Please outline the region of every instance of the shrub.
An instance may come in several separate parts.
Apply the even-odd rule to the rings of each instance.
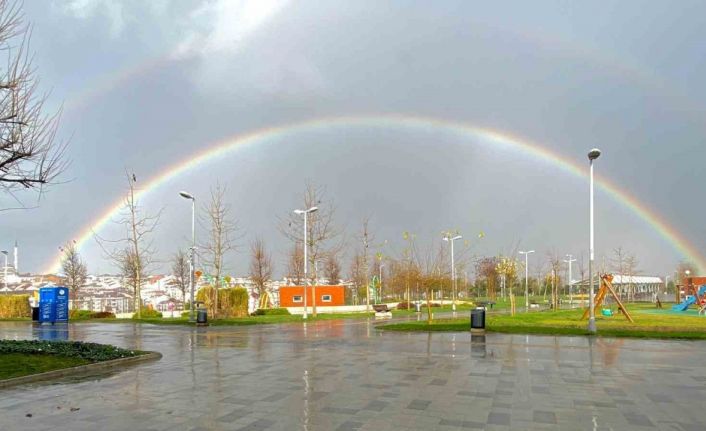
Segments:
[[[95,312],[91,313],[90,317],[94,319],[110,318],[114,318],[116,317],[114,313],[106,311],[101,311],[103,312]]]
[[[93,362],[109,360],[140,355],[143,352],[123,349],[115,346],[92,343],[87,343],[76,341],[51,341],[29,340],[0,340],[0,354],[18,353],[25,354],[46,354],[59,355],[68,357],[81,358]]]
[[[31,317],[31,309],[29,303],[29,295],[0,295],[0,318],[16,318]]]
[[[252,314],[256,316],[271,315],[290,315],[290,313],[287,308],[272,308],[270,309],[258,309]]]
[[[414,308],[414,304],[410,302],[401,302],[397,305],[396,309],[401,310],[412,309]]]
[[[441,304],[437,303],[431,303],[430,305],[432,308],[437,307],[441,307]],[[425,302],[423,302],[421,306],[423,308],[427,307],[427,303]]]
[[[69,319],[72,320],[83,320],[91,318],[91,313],[93,313],[89,310],[71,309],[69,312]]]
[[[234,288],[224,288],[218,289],[218,301],[219,309],[218,311],[219,317],[246,317],[248,314],[248,295],[247,290],[241,287]],[[202,302],[209,310],[213,311],[213,305],[215,297],[215,289],[211,286],[200,288],[196,296],[196,300]]]
[[[150,308],[144,307],[140,310],[141,312],[140,318],[146,319],[155,318],[162,318],[162,313],[156,310]],[[134,313],[132,317],[133,319],[137,319],[138,317],[137,313]]]

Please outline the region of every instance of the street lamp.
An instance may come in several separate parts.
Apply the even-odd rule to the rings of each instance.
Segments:
[[[572,263],[577,261],[577,259],[573,259],[573,255],[569,254],[567,254],[568,259],[563,261],[567,263],[568,263],[569,269],[569,287],[570,305],[570,309],[573,304],[572,287]]]
[[[456,310],[456,280],[455,272],[454,249],[454,242],[457,240],[462,239],[462,235],[458,235],[454,237],[450,237],[450,235],[443,236],[443,240],[450,243],[451,251],[451,259],[452,281],[452,311],[455,312]]]
[[[4,250],[2,250],[1,253],[5,256],[4,273],[4,286],[7,291],[7,276],[8,256],[8,251]]]
[[[304,308],[303,319],[308,319],[307,308],[307,288],[309,284],[307,274],[308,270],[307,257],[307,226],[308,214],[317,211],[318,207],[314,206],[306,210],[294,210],[294,214],[303,215],[304,217],[304,275],[305,279],[304,294]],[[316,310],[315,304],[316,300],[315,291],[315,286],[313,290],[314,300],[314,317],[316,317],[315,309]]]
[[[590,288],[589,295],[589,308],[590,306],[589,315],[588,331],[591,333],[596,333],[595,312],[594,308],[595,304],[594,297],[593,269],[594,255],[594,170],[593,165],[595,160],[601,155],[601,151],[595,147],[587,154],[590,162],[590,218],[589,216],[590,226],[589,262],[589,284]]]
[[[179,191],[179,196],[192,201],[192,221],[191,225],[192,237],[192,244],[190,248],[189,259],[189,274],[190,296],[190,305],[189,322],[195,322],[195,300],[194,296],[195,282],[194,278],[195,266],[195,253],[196,249],[195,230],[195,204],[196,200],[193,195],[185,191]]]
[[[529,304],[528,283],[528,258],[529,254],[531,254],[535,252],[535,250],[530,250],[528,251],[519,251],[519,254],[521,254],[525,256],[525,305],[527,310],[529,310]]]

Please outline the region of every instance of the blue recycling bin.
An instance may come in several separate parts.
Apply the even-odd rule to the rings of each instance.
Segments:
[[[68,288],[61,286],[57,287],[48,287],[40,288],[39,295],[40,299],[39,304],[39,323],[46,323],[67,322],[69,317],[68,304]]]

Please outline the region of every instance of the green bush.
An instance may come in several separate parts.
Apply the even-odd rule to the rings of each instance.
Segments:
[[[85,320],[91,318],[91,311],[87,310],[71,309],[69,312],[69,319],[72,320]]]
[[[31,309],[29,303],[29,295],[0,295],[0,318],[16,318],[31,317]]]
[[[140,310],[140,318],[145,319],[158,318],[162,318],[162,313],[156,310],[150,308],[144,307]],[[137,319],[139,314],[135,313],[134,313],[132,317],[133,319]]]
[[[143,353],[138,351],[122,349],[115,346],[92,343],[87,343],[76,341],[50,341],[28,340],[0,340],[0,354],[20,353],[23,354],[46,354],[57,355],[80,358],[90,361],[95,362],[135,356]]]
[[[256,316],[273,315],[290,315],[290,313],[287,308],[272,308],[270,309],[258,309],[252,314]]]
[[[90,310],[83,310],[73,309],[69,311],[69,320],[84,320],[91,319],[112,318],[116,317],[114,313],[110,312],[94,312]]]
[[[246,317],[248,314],[248,295],[247,290],[241,287],[235,288],[224,288],[218,289],[218,314],[220,318],[237,317]],[[196,300],[203,303],[212,314],[214,310],[215,289],[210,286],[199,289],[196,296]]]

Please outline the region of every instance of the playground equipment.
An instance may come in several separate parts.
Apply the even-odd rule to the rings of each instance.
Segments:
[[[379,277],[377,275],[373,275],[369,284],[368,289],[373,300],[373,304],[378,304],[382,302],[381,293],[381,285]]]
[[[634,323],[634,321],[627,309],[623,304],[618,296],[615,292],[612,286],[613,274],[603,274],[601,277],[601,284],[596,296],[594,303],[594,313],[601,307],[606,296],[610,293],[617,304],[619,310],[626,318],[629,322]],[[590,305],[585,311],[582,317],[582,320],[587,318],[590,311]]]
[[[692,305],[696,304],[699,308],[700,315],[706,311],[706,285],[702,285],[697,291],[695,287],[692,289],[688,289],[692,292],[686,292],[686,298],[680,303],[672,306],[672,310],[677,311],[685,311]]]

